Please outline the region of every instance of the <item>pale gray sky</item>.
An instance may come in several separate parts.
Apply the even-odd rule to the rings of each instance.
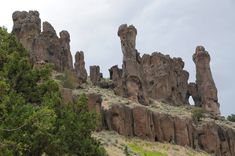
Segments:
[[[108,76],[108,68],[116,64],[121,65],[122,59],[122,54],[119,39],[117,35],[118,26],[123,23],[131,24],[135,25],[138,31],[137,40],[137,48],[140,53],[151,53],[155,51],[159,51],[165,54],[168,54],[173,57],[181,57],[185,62],[185,69],[190,72],[190,81],[195,81],[195,66],[192,60],[192,56],[197,45],[203,45],[211,55],[211,67],[213,75],[218,91],[222,115],[227,115],[235,112],[235,102],[234,104],[235,88],[234,82],[235,72],[235,0],[134,0],[46,0],[37,1],[33,0],[8,0],[1,3],[0,18],[0,26],[6,26],[10,32],[12,28],[12,13],[17,10],[38,10],[42,21],[47,21],[51,23],[58,33],[62,30],[69,30],[71,38],[71,50],[74,56],[76,51],[84,50],[85,55],[86,67],[96,64],[101,66],[101,69],[105,76]]]

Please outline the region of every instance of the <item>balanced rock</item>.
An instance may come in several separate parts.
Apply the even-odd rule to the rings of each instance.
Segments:
[[[78,79],[81,83],[85,83],[87,79],[87,72],[85,68],[84,53],[82,51],[78,52],[80,51],[76,52],[75,57],[75,63],[74,63],[76,75]]]
[[[200,104],[206,111],[211,113],[213,115],[220,115],[219,105],[218,100],[217,93],[217,89],[214,82],[210,68],[210,64],[209,66],[210,60],[210,56],[203,46],[198,46],[196,49],[195,53],[193,56],[193,60],[196,66],[196,83],[197,85],[198,95],[200,99]]]

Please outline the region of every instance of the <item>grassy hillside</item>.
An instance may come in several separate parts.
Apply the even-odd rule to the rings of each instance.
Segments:
[[[162,156],[208,156],[210,155],[202,151],[196,151],[190,148],[180,146],[167,143],[150,142],[136,138],[127,138],[123,136],[119,135],[115,132],[111,131],[102,131],[98,133],[97,132],[92,135],[99,140],[100,140],[101,144],[105,149],[110,156]]]

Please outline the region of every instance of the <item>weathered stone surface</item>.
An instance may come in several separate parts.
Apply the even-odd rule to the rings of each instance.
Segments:
[[[99,118],[100,116],[100,119],[96,129],[98,131],[102,129],[102,112],[101,108],[102,98],[100,94],[96,94],[92,93],[91,94],[87,94],[88,102],[88,107],[89,111],[95,111],[98,116]]]
[[[98,85],[101,79],[101,75],[102,76],[100,72],[100,67],[95,65],[94,66],[90,66],[90,79],[93,85]]]
[[[132,110],[127,106],[120,104],[113,104],[111,108],[109,110],[105,111],[104,116],[104,123],[105,123],[104,127],[109,130],[113,130],[117,132],[122,135],[129,136],[133,136],[133,126]]]
[[[74,67],[75,65],[75,70],[77,77],[81,83],[85,83],[87,79],[87,72],[85,68],[84,54],[81,50],[80,52],[78,51],[75,55],[75,60]]]
[[[32,51],[33,44],[35,37],[36,37],[40,34],[41,30],[41,20],[39,17],[39,12],[37,11],[31,11],[27,12],[25,11],[19,12],[21,11],[15,11],[12,16],[13,22],[13,28],[12,33],[14,33],[19,41],[22,43],[24,47],[30,51]]]
[[[109,69],[110,77],[110,79],[113,81],[114,89],[113,89],[115,94],[119,95],[120,96],[127,97],[126,92],[125,83],[123,79],[122,78],[122,69],[119,69],[117,65],[114,66]]]
[[[127,97],[133,100],[142,104],[146,105],[149,103],[147,95],[145,89],[145,83],[143,73],[143,69],[141,63],[141,59],[139,55],[139,54],[135,48],[135,43],[136,39],[137,31],[134,26],[128,26],[125,24],[120,26],[118,32],[118,36],[120,37],[123,56],[123,69],[122,78],[125,83],[123,84],[123,88],[126,89],[126,93]]]
[[[201,104],[201,99],[198,93],[198,88],[196,84],[197,83],[189,83],[188,86],[188,96],[192,96],[195,106],[202,107]]]
[[[66,68],[71,70],[72,68],[73,70],[73,61],[70,49],[70,35],[68,31],[63,30],[63,32],[62,30],[59,34],[60,36],[59,40],[61,45],[62,51],[62,59],[61,57],[62,63],[62,68],[64,69]]]
[[[142,106],[136,106],[132,108],[122,104],[116,104],[111,106],[111,108],[105,110],[104,117],[105,122],[102,124],[105,129],[117,131],[119,133],[126,136],[136,136],[145,139],[154,141],[167,142],[173,143],[184,146],[188,146],[195,149],[200,149],[215,155],[218,156],[233,156],[235,152],[234,148],[235,144],[235,130],[227,126],[219,125],[214,122],[210,121],[205,121],[199,124],[195,124],[192,119],[188,118],[183,118],[157,112],[154,112],[146,107]]]
[[[136,106],[138,107],[134,107],[132,111],[133,111],[133,124],[134,135],[143,139],[146,139],[154,141],[154,128],[152,112],[148,109],[144,107],[140,106]]]
[[[196,66],[196,82],[198,90],[198,96],[199,94],[201,104],[200,104],[206,111],[211,113],[213,115],[220,115],[219,105],[218,100],[217,93],[217,89],[214,82],[210,68],[210,64],[209,66],[210,60],[210,56],[208,52],[206,51],[204,47],[200,46],[199,45],[196,49],[195,53],[193,56],[193,60]]]
[[[164,55],[160,53],[155,52],[150,55],[144,54],[142,58],[143,69],[146,80],[148,91],[149,96],[152,98],[163,101],[169,103],[173,105],[183,105],[188,104],[187,92],[188,88],[188,82],[189,74],[187,71],[183,70],[184,66],[184,63],[181,58],[173,58],[173,59],[168,55]]]
[[[181,58],[170,58],[170,56],[155,52],[151,55],[144,54],[142,58],[140,57],[138,52],[135,48],[135,43],[137,32],[134,26],[120,25],[118,32],[118,36],[120,37],[123,56],[123,65],[122,70],[115,66],[110,69],[110,76],[113,81],[115,86],[114,90],[116,94],[121,96],[126,97],[142,104],[148,104],[149,102],[148,98],[150,97],[159,100],[169,103],[173,105],[183,105],[188,104],[188,81],[189,75],[187,71],[183,70],[184,66],[184,63]]]
[[[63,100],[64,103],[73,103],[73,96],[72,89],[66,88],[60,88],[60,90]]]
[[[73,66],[72,65],[72,58],[69,45],[70,41],[70,37],[68,31],[62,31],[60,34],[60,38],[58,38],[56,32],[50,23],[46,22],[43,22],[43,30],[41,33],[41,21],[39,17],[39,13],[36,11],[31,11],[27,12],[25,11],[21,12],[19,11],[14,12],[12,17],[14,22],[13,27],[12,33],[14,33],[17,38],[30,53],[30,59],[33,64],[37,62],[41,62],[42,61],[52,63],[54,64],[55,70],[60,71],[67,69],[72,70]]]

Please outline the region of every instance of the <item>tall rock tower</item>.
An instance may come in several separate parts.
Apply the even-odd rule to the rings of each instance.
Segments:
[[[148,102],[145,89],[143,73],[143,68],[141,64],[141,59],[135,47],[136,43],[136,38],[137,32],[136,28],[132,25],[128,26],[124,24],[119,27],[118,34],[119,38],[120,37],[123,56],[123,72],[122,76],[125,81],[126,85],[125,85],[127,93],[127,97],[128,97],[133,100],[143,104],[147,104]]]
[[[198,46],[193,56],[193,60],[196,66],[196,83],[198,91],[198,95],[200,100],[200,104],[205,110],[213,115],[220,115],[219,105],[218,100],[217,93],[217,89],[214,82],[210,68],[210,64],[209,66],[210,60],[210,56],[203,46]]]

